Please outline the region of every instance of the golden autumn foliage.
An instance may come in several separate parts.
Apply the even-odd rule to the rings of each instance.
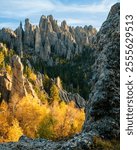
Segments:
[[[28,78],[30,82],[34,83],[34,82],[37,78],[37,76],[36,75],[30,67],[26,66],[25,71],[25,76]]]
[[[40,123],[44,116],[48,113],[48,109],[46,105],[41,105],[39,104],[37,99],[34,99],[31,95],[27,95],[29,96],[23,98],[18,104],[16,107],[16,110],[15,115],[18,120],[20,123],[21,128],[23,129],[23,133],[29,137],[33,138],[37,137],[36,136],[37,129]]]
[[[11,125],[8,130],[8,138],[9,136],[8,140],[11,141],[16,141],[14,142],[18,141],[19,137],[23,134],[21,127],[20,128],[19,123],[17,119],[15,119],[17,118],[13,119]]]
[[[11,71],[10,62],[11,57],[14,55],[14,51],[11,49],[9,49],[6,47],[7,46],[0,43],[0,73],[2,69],[3,70],[4,70],[8,72],[9,74],[10,75],[11,75]]]
[[[11,66],[7,64],[5,67],[6,71],[9,75],[12,75],[12,71]]]
[[[41,123],[40,126],[38,130],[38,136],[42,138],[46,138],[50,139],[55,140],[61,139],[65,137],[68,137],[76,133],[79,133],[81,130],[83,123],[85,119],[85,117],[84,110],[82,109],[75,108],[74,102],[70,102],[69,104],[65,104],[65,102],[62,102],[60,103],[56,101],[54,101],[50,107],[50,111],[47,117],[47,114]]]
[[[35,81],[37,78],[37,77],[32,71],[29,76],[29,78],[31,81]]]
[[[41,90],[40,88],[35,86],[34,89],[38,97],[42,103],[43,104],[47,104],[48,102],[47,96],[48,98],[48,96],[45,91]]]
[[[3,101],[0,106],[0,142],[17,141],[20,137],[23,134],[31,138],[37,138],[35,137],[46,138],[52,140],[58,140],[63,138],[68,137],[80,132],[85,119],[85,114],[83,109],[80,109],[76,108],[74,102],[69,102],[71,103],[67,104],[59,99],[58,90],[56,86],[52,86],[51,91],[51,102],[42,103],[39,99],[35,98],[30,95],[28,95],[22,99],[15,97],[14,101],[9,104],[8,104]],[[13,108],[15,109],[10,109]]]
[[[7,103],[6,103],[3,101],[0,106],[0,142],[18,141],[19,137],[23,134],[21,127],[20,128],[19,123],[17,119],[13,117],[13,115],[9,112]]]
[[[61,100],[59,96],[59,90],[55,84],[52,84],[51,88],[50,89],[50,95],[52,99],[52,102],[56,102],[55,101],[59,102]]]
[[[4,56],[2,52],[0,52],[0,66],[2,64],[4,60]]]
[[[31,138],[41,137],[53,140],[58,140],[67,137],[71,136],[76,133],[80,132],[85,119],[85,114],[83,109],[79,109],[75,107],[75,103],[71,102],[67,104],[60,99],[59,92],[59,88],[55,84],[51,82],[49,77],[46,75],[44,76],[43,83],[45,91],[41,90],[39,87],[35,86],[35,81],[37,78],[37,76],[32,69],[27,66],[25,66],[24,72],[24,76],[32,83],[35,91],[38,97],[39,98],[35,98],[29,94],[21,99],[15,94],[11,101],[9,99],[9,103],[7,103],[3,100],[0,105],[0,142],[18,141],[21,135],[25,135]],[[6,48],[5,46],[0,48],[0,73],[7,71],[6,72],[10,75],[12,75],[12,70],[10,64],[10,60],[14,53],[14,51]],[[0,98],[2,98],[0,92]]]

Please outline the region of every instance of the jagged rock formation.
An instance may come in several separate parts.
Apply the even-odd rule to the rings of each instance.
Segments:
[[[27,95],[27,92],[24,85],[24,81],[23,70],[23,66],[19,57],[15,55],[12,57],[12,64],[11,64],[13,71],[12,82],[12,86],[10,95],[10,99],[13,99],[13,101],[15,97],[14,96],[14,95],[20,98],[22,98]]]
[[[63,21],[60,26],[58,26],[57,21],[53,19],[52,15],[46,16],[42,16],[39,23],[39,26],[34,26],[30,23],[28,17],[25,21],[25,23],[24,32],[22,27],[22,23],[20,23],[20,25],[15,31],[15,32],[9,29],[4,29],[0,30],[0,41],[8,44],[9,47],[12,48],[16,49],[21,56],[23,52],[24,49],[24,53],[30,53],[39,56],[50,65],[54,65],[52,64],[56,62],[56,56],[65,58],[65,59],[69,60],[74,57],[78,54],[81,53],[84,45],[92,45],[92,39],[95,34],[96,36],[96,29],[91,26],[79,27],[73,28],[75,27],[69,27],[66,22],[67,21]]]
[[[6,72],[0,75],[0,84],[1,100],[3,99],[8,102],[10,99],[10,103],[11,102],[15,101],[15,99],[21,99],[29,94],[36,98],[37,98],[37,95],[34,90],[32,85],[28,80],[28,79],[24,77],[23,72],[23,65],[19,56],[15,55],[14,55],[11,60],[12,72],[13,70],[12,79]],[[84,99],[77,93],[74,93],[74,94],[70,92],[69,93],[63,89],[62,84],[61,86],[61,81],[59,77],[55,78],[57,79],[50,79],[53,85],[55,83],[59,90],[59,95],[61,99],[67,103],[71,102],[69,101],[74,101],[76,107],[80,108],[84,108],[86,103]],[[43,81],[44,76],[39,72],[37,74],[37,78],[35,81],[35,86],[45,93],[46,97],[49,98],[48,93],[44,90]]]
[[[3,74],[0,74],[0,92],[1,96],[0,97],[0,101],[4,99],[4,100],[8,102],[9,100],[12,83],[11,85],[11,77],[6,73]]]
[[[5,43],[6,41],[7,46],[11,48],[12,50],[14,47],[15,39],[17,39],[17,36],[15,32],[10,29],[2,28],[4,29],[0,30],[0,42]]]
[[[22,42],[23,38],[23,32],[22,23],[20,23],[20,25],[15,31],[16,35],[18,36],[16,40],[14,41],[16,42],[15,45],[17,46],[17,50],[19,53],[21,57],[23,54],[23,40]]]
[[[20,57],[16,55],[15,54],[12,58],[12,64],[11,64],[13,69],[11,70],[13,70],[12,81],[12,86],[10,94],[10,98],[11,100],[13,99],[14,101],[14,95],[20,98],[22,98],[28,94],[30,94],[34,97],[37,98],[37,96],[34,90],[33,89],[32,84],[24,77],[23,72],[23,66],[21,62]]]
[[[72,138],[70,140],[64,141],[55,142],[47,140],[42,139],[38,139],[34,140],[23,137],[16,143],[8,143],[0,145],[0,149],[8,150],[12,149],[17,150],[19,149],[24,150],[24,149],[29,150],[33,149],[38,150],[50,149],[51,150],[62,150],[66,149],[77,150],[75,149],[84,150],[90,150],[92,146],[93,142],[93,137],[98,135],[102,137],[111,139],[112,138],[119,138],[119,111],[120,107],[119,106],[120,102],[119,91],[119,74],[120,60],[119,56],[120,52],[120,40],[119,36],[120,34],[119,30],[120,18],[120,4],[118,3],[112,7],[107,19],[103,24],[100,30],[95,38],[93,42],[95,51],[92,57],[96,58],[91,70],[91,77],[90,82],[91,88],[91,92],[89,96],[89,100],[86,106],[86,120],[84,125],[83,130],[80,134],[76,135]],[[68,30],[67,26],[63,22],[63,29]]]
[[[86,103],[86,102],[78,93],[74,93],[74,94],[70,92],[69,93],[66,91],[62,89],[59,90],[60,98],[66,102],[67,103],[71,102],[69,101],[74,101],[74,102],[76,106],[76,107],[80,108],[84,108]]]
[[[87,132],[91,130],[97,130],[99,134],[103,136],[104,137],[110,138],[119,137],[120,114],[120,80],[120,26],[119,19],[120,11],[120,6],[121,5],[117,4],[112,7],[107,19],[103,24],[95,39],[94,43],[96,47],[96,50],[94,54],[95,56],[95,62],[93,66],[92,64],[92,69],[90,82],[91,88],[91,92],[89,96],[89,99],[86,110],[86,121],[84,127],[84,131]]]
[[[76,106],[76,107],[81,108],[85,108],[86,102],[84,99],[84,98],[81,97],[78,93],[74,93],[68,92],[62,88],[61,81],[59,77],[57,77],[55,81],[55,83],[57,86],[59,90],[59,95],[61,99],[62,100],[66,102],[67,103],[72,102],[70,101],[74,101],[74,102]]]
[[[33,89],[32,84],[24,77],[23,72],[23,66],[21,62],[20,57],[16,55],[15,54],[12,58],[12,72],[13,70],[12,79],[5,71],[5,73],[0,75],[0,85],[1,99],[4,99],[6,101],[15,101],[15,99],[20,99],[29,94],[30,94],[34,97],[37,98],[37,96],[34,90]]]

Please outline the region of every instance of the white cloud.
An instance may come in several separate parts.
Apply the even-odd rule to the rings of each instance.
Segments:
[[[66,19],[69,25],[74,25],[74,24],[78,25],[89,24],[98,24],[96,23],[95,23],[96,19],[95,19],[91,21],[91,16],[95,16],[95,18],[97,18],[97,14],[107,14],[110,8],[114,3],[118,1],[119,0],[103,0],[100,2],[96,3],[92,3],[84,5],[80,5],[69,3],[71,4],[67,4],[67,5],[62,2],[58,0],[1,0],[0,11],[0,17],[3,18],[7,19],[14,18],[18,20],[23,20],[28,17],[34,22],[35,22],[39,21],[39,17],[43,14],[52,14],[54,13],[59,20],[65,20],[60,18],[62,18],[66,15]],[[80,17],[81,18],[75,18],[77,17],[72,15],[73,13]],[[98,22],[101,20],[97,20]],[[2,25],[1,23],[0,28]],[[13,25],[13,23],[10,24]],[[96,13],[96,17],[95,15]]]
[[[31,0],[27,1],[21,0],[15,0],[11,2],[13,3],[12,4],[16,6],[16,5],[21,7],[17,9],[21,9],[20,8],[25,10],[30,9],[35,10],[42,9],[51,10],[55,8],[54,2],[53,4],[52,1],[48,0],[45,1],[41,0],[36,1],[38,0]]]
[[[47,12],[49,11],[60,12],[64,13],[62,12],[68,13],[73,12],[90,13],[88,14],[95,13],[101,13],[105,12],[109,10],[111,5],[115,3],[114,2],[117,0],[103,0],[103,1],[99,3],[95,3],[86,5],[82,5],[70,4],[66,5],[56,0],[31,0],[27,1],[23,0],[8,0],[8,4],[6,0],[2,0],[0,8],[1,10],[0,14],[3,16],[12,17],[17,16],[22,17],[29,16],[34,14],[39,13],[43,11]]]
[[[42,0],[31,0],[27,1],[23,0],[8,0],[8,4],[7,1],[3,0],[2,1],[0,7],[0,16],[3,17],[12,18],[14,17],[19,18],[34,15],[32,14],[40,13],[42,10],[49,11],[53,10],[55,7],[55,5],[49,0],[44,1]]]
[[[103,13],[108,11],[112,5],[113,4],[114,4],[116,0],[110,0],[112,1],[108,0],[104,0],[100,3],[96,3],[85,5],[75,5],[77,4],[73,5],[75,4],[71,5],[73,4],[67,5],[62,4],[64,3],[58,3],[58,5],[56,11],[63,12],[77,12],[90,13],[88,14],[93,13],[101,13],[101,12]]]

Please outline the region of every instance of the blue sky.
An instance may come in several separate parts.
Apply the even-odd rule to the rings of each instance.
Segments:
[[[105,20],[112,5],[120,1],[118,0],[0,0],[0,28],[5,27],[9,27],[13,29],[16,29],[19,25],[20,20],[24,23],[25,18],[29,18],[31,23],[37,25],[38,25],[41,15],[47,15],[45,16],[52,14],[55,19],[58,20],[59,25],[61,21],[66,20],[68,24],[69,25],[73,26],[77,26],[92,25],[98,29],[99,29],[104,20]]]

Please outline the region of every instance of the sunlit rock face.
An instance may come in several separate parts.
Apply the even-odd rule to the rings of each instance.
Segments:
[[[79,27],[74,28],[67,25],[66,21],[63,21],[60,27],[57,22],[53,17],[52,15],[46,16],[42,15],[40,19],[39,26],[35,26],[31,24],[28,18],[26,19],[25,20],[24,30],[23,31],[22,24],[21,22],[20,25],[15,31],[13,31],[9,29],[4,29],[0,30],[0,41],[3,42],[7,43],[9,47],[13,49],[13,48],[16,49],[19,54],[32,54],[38,56],[44,61],[51,65],[53,65],[55,61],[55,57],[60,57],[69,60],[73,58],[77,55],[83,52],[83,47],[86,45],[92,45],[92,39],[96,34],[97,33],[96,29],[91,26]]]
[[[27,94],[31,94],[33,97],[37,98],[37,96],[33,88],[31,83],[24,77],[23,72],[23,65],[19,56],[15,55],[14,55],[11,60],[12,70],[13,71],[11,83],[12,83],[11,88],[10,95],[10,99],[11,103],[13,101],[15,101],[15,99],[22,99],[23,97],[29,95]]]
[[[59,95],[61,99],[62,100],[67,103],[72,102],[70,101],[74,101],[76,107],[79,108],[85,108],[86,103],[85,99],[81,97],[78,93],[74,93],[68,92],[67,91],[63,89],[61,82],[61,79],[58,77],[54,80],[55,84],[59,90]]]
[[[97,34],[92,41],[93,46],[94,50],[94,54],[91,57],[95,59],[94,63],[91,68],[91,76],[89,82],[91,89],[88,102],[86,105],[86,119],[83,128],[82,132],[76,135],[68,140],[64,140],[56,142],[51,141],[44,139],[30,139],[24,136],[23,135],[17,143],[6,143],[0,145],[0,149],[8,150],[12,149],[16,150],[20,149],[21,150],[28,150],[32,149],[39,150],[48,150],[46,149],[55,150],[88,150],[92,149],[93,139],[94,136],[98,136],[111,139],[115,138],[119,138],[119,115],[120,108],[119,103],[120,105],[119,88],[119,77],[120,75],[119,70],[120,66],[119,61],[120,61],[119,57],[120,51],[120,37],[119,39],[120,33],[119,29],[120,19],[120,4],[118,3],[112,7],[108,16],[106,20],[103,24],[100,30]],[[72,41],[76,44],[76,48],[78,45],[78,52],[81,45],[79,42],[79,38],[73,34],[77,31],[78,36],[83,35],[83,30],[88,30],[79,28],[78,29],[74,28],[69,29],[65,22],[64,22],[60,28],[58,28],[54,20],[54,28],[51,20],[53,20],[52,16],[48,17],[42,16],[39,29],[41,30],[39,34],[43,37],[49,34],[48,38],[50,45],[51,43],[49,36],[54,37],[55,44],[58,41],[58,45],[63,47],[63,52],[58,51],[58,53],[63,55],[68,54],[69,48],[65,49],[67,44]],[[71,47],[71,53],[69,50],[69,54],[68,58],[72,57],[73,50]],[[90,38],[83,38],[84,41],[90,42]],[[43,48],[45,44],[45,40],[41,40]],[[51,22],[47,24],[47,20]],[[79,34],[78,30],[82,30]]]

